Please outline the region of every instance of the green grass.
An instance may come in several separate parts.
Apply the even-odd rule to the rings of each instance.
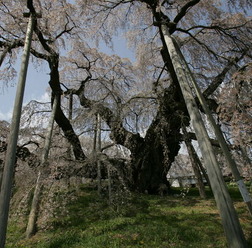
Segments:
[[[139,194],[134,194],[126,200],[124,204],[121,203],[116,206],[110,207],[107,203],[107,198],[99,199],[95,191],[83,188],[78,194],[78,199],[68,205],[68,214],[52,220],[52,230],[43,232],[39,231],[35,236],[28,240],[24,238],[24,226],[20,223],[11,220],[8,230],[8,238],[6,248],[73,248],[120,248],[141,247],[166,248],[173,247],[177,248],[192,247],[196,248],[209,247],[219,248],[227,246],[221,223],[220,218],[213,199],[210,192],[207,200],[201,200],[198,195],[197,189],[191,189],[189,193],[185,198],[170,196],[166,196],[162,197]],[[237,188],[232,188],[230,191],[236,207],[244,232],[249,243],[252,248],[252,219],[249,215],[245,205],[242,201]],[[177,188],[172,194],[180,194]]]

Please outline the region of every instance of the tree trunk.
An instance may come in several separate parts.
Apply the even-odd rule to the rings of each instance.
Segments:
[[[108,189],[109,201],[110,206],[112,202],[112,190],[111,175],[111,166],[109,161],[107,164],[107,168],[108,184]]]
[[[69,95],[68,111],[68,118],[70,123],[71,123],[73,114],[73,95],[71,92]],[[67,153],[69,158],[72,158],[72,148],[71,144],[67,142],[68,150],[67,148]]]
[[[95,143],[96,141],[96,146],[95,155],[97,166],[97,180],[98,192],[100,196],[101,194],[101,162],[100,158],[101,148],[101,119],[99,114],[97,114],[96,117],[96,131],[95,129],[96,134],[95,136],[96,138]]]
[[[65,136],[68,141],[72,146],[74,155],[77,161],[78,160],[85,160],[86,156],[84,154],[78,137],[74,131],[72,126],[68,118],[66,117],[61,108],[61,101],[60,97],[59,100],[56,112],[55,119],[56,122],[62,130]],[[58,95],[61,96],[62,92],[60,85],[59,72],[58,70],[59,66],[59,58],[58,54],[53,54],[50,58],[48,62],[51,70],[50,75],[50,79],[49,84],[51,88],[54,95]]]
[[[158,189],[161,184],[165,184],[169,187],[166,176],[172,164],[180,149],[181,138],[180,129],[182,122],[187,126],[189,123],[189,118],[182,118],[188,114],[183,100],[182,102],[180,98],[180,92],[174,84],[165,90],[165,92],[162,98],[160,98],[160,106],[155,119],[152,123],[148,130],[144,141],[138,149],[138,150],[132,153],[132,167],[134,168],[133,181],[135,185],[135,188],[142,192],[147,191],[150,193],[158,193]]]
[[[182,139],[180,132],[181,122],[185,125],[189,125],[188,113],[179,86],[178,88],[174,82],[169,87],[165,89],[163,95],[158,97],[159,105],[155,120],[152,123],[148,130],[145,138],[142,138],[139,134],[135,134],[128,131],[123,127],[122,120],[110,109],[101,104],[86,98],[82,86],[78,90],[74,90],[74,94],[78,95],[81,105],[86,108],[88,107],[99,113],[102,118],[111,129],[111,133],[110,138],[116,143],[124,146],[131,151],[131,160],[132,178],[124,178],[126,182],[131,182],[129,188],[143,192],[147,190],[150,193],[158,193],[159,184],[165,184],[169,186],[166,177],[167,173],[170,168],[172,163],[177,155],[180,148],[180,143]]]
[[[55,118],[56,123],[59,125],[63,132],[65,136],[73,148],[73,152],[76,159],[77,160],[85,160],[86,156],[84,154],[78,137],[75,133],[69,120],[68,120],[60,107],[61,106],[58,106]]]

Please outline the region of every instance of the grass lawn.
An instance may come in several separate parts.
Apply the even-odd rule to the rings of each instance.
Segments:
[[[17,248],[21,247],[34,248],[120,248],[128,247],[165,248],[173,247],[178,248],[192,247],[194,248],[221,247],[227,247],[225,238],[219,215],[213,198],[208,191],[208,200],[202,200],[198,195],[197,189],[192,188],[184,198],[178,196],[180,193],[179,189],[174,190],[172,195],[163,197],[150,195],[138,194],[133,194],[125,199],[118,200],[118,204],[109,207],[107,203],[107,198],[99,199],[95,190],[83,186],[78,193],[78,199],[68,205],[68,214],[56,219],[52,220],[52,230],[40,231],[29,240],[25,239],[25,226],[17,223],[15,219],[11,219],[8,229],[6,248]],[[237,188],[234,187],[229,189],[247,240],[252,248],[252,219],[247,210],[245,203],[243,203]]]

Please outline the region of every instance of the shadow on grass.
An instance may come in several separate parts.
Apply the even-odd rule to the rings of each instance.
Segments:
[[[46,246],[42,246],[44,247],[49,248],[67,248],[72,246],[81,242],[80,236],[76,233],[77,232],[71,233],[68,232],[61,235],[59,235],[51,240]]]

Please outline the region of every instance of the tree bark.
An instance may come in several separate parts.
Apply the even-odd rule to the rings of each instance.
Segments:
[[[59,102],[56,111],[55,120],[56,122],[62,130],[66,138],[73,148],[73,152],[76,159],[77,160],[85,160],[86,157],[83,152],[78,136],[76,135],[70,122],[63,112],[61,108],[61,102],[59,97]],[[49,61],[48,61],[50,69],[51,69],[50,78],[49,84],[51,88],[54,95],[62,95],[62,91],[60,87],[59,71],[58,70],[59,64],[58,66],[59,61],[58,54],[50,56]]]
[[[68,111],[68,118],[70,123],[71,123],[73,114],[73,94],[70,94],[69,96]],[[67,142],[68,147],[67,152],[69,158],[72,158],[72,146],[71,144]]]
[[[132,155],[132,163],[135,169],[134,172],[134,181],[136,185],[136,188],[143,192],[146,190],[150,193],[157,193],[160,184],[165,184],[169,187],[166,176],[172,164],[180,149],[180,145],[182,136],[180,133],[180,128],[182,123],[189,125],[189,119],[184,117],[187,111],[183,101],[180,101],[180,92],[173,83],[169,88],[166,89],[164,94],[160,101],[159,108],[155,119],[147,131],[145,139],[138,152]]]
[[[96,114],[96,131],[95,129],[96,135],[95,134],[96,140],[95,139],[96,144],[96,147],[95,154],[97,166],[97,180],[98,192],[100,196],[101,194],[101,163],[100,156],[99,156],[101,152],[101,119],[99,114]]]

